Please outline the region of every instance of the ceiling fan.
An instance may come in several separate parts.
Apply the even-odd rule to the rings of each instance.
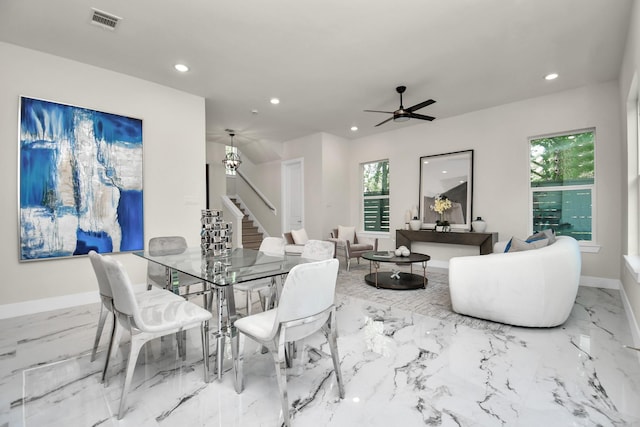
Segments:
[[[418,114],[415,113],[415,111],[437,102],[431,99],[422,102],[408,108],[403,108],[402,95],[406,91],[406,86],[399,86],[395,89],[400,95],[400,106],[398,110],[391,112],[392,111],[363,110],[366,112],[373,112],[393,114],[393,116],[375,125],[377,127],[391,120],[398,122],[403,122],[413,118],[423,120],[431,121],[435,119],[435,117]]]

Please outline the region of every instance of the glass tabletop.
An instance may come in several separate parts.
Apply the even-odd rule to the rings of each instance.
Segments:
[[[203,255],[200,247],[191,247],[184,250],[171,250],[163,252],[155,251],[137,251],[132,254],[218,286],[224,286],[263,278],[267,278],[288,273],[295,265],[307,261],[298,256],[270,254],[251,249],[233,249],[229,255],[221,256]]]
[[[381,262],[387,262],[399,264],[407,264],[421,262],[425,262],[431,260],[429,255],[411,252],[409,256],[396,256],[393,251],[369,251],[362,254],[362,258],[370,261]]]

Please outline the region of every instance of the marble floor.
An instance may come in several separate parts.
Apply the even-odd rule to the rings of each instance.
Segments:
[[[450,311],[445,273],[432,271],[427,290],[407,291],[376,290],[362,283],[362,275],[368,267],[356,265],[349,274],[341,269],[337,293],[340,360],[347,395],[340,401],[327,345],[321,334],[305,341],[288,375],[289,394],[294,426],[600,426],[640,425],[640,366],[637,353],[622,346],[632,342],[619,291],[581,287],[572,313],[565,325],[550,329],[517,328],[458,315]],[[77,426],[278,426],[281,422],[276,380],[271,358],[248,340],[245,344],[245,388],[242,394],[235,393],[229,372],[220,382],[203,383],[202,361],[198,359],[200,341],[197,330],[189,334],[186,362],[179,359],[172,339],[152,341],[140,356],[123,421],[116,419],[123,374],[115,372],[105,388],[98,380],[104,357],[104,345],[96,363],[89,360],[99,307],[95,304],[0,321],[0,427]]]

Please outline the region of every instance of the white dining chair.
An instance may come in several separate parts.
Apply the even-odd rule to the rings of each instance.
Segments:
[[[251,297],[252,293],[257,292],[263,311],[270,307],[271,302],[276,298],[276,277],[266,279],[262,279],[234,284],[233,289],[237,291],[245,292],[246,296],[246,313],[250,316],[252,309],[252,304]],[[283,238],[273,237],[265,237],[261,243],[258,256],[262,254],[267,255],[284,256],[285,243]]]
[[[142,308],[136,300],[128,275],[120,262],[110,257],[103,257],[103,264],[113,295],[113,307],[118,321],[115,333],[115,338],[111,343],[108,358],[114,357],[118,348],[112,344],[119,341],[119,336],[123,328],[128,330],[131,336],[131,341],[118,415],[118,420],[123,417],[126,404],[126,398],[131,385],[131,381],[140,350],[149,340],[200,326],[202,341],[202,350],[205,382],[209,383],[209,361],[208,352],[209,346],[208,323],[212,316],[210,312],[184,299],[177,300]]]
[[[308,240],[305,244],[301,254],[301,258],[312,260],[323,260],[330,259],[335,257],[335,252],[336,246],[335,242],[326,241],[318,240]]]
[[[287,343],[302,339],[322,329],[327,338],[331,352],[340,398],[344,398],[344,387],[341,372],[337,344],[337,331],[335,307],[334,303],[336,282],[339,263],[337,258],[315,262],[300,264],[293,267],[287,276],[277,308],[236,320],[234,324],[241,338],[245,335],[267,348],[273,357],[285,425],[290,426],[290,411],[287,392],[285,347]],[[236,390],[240,392],[244,389],[243,366],[244,354],[240,354],[237,365]]]
[[[113,321],[109,341],[109,347],[114,337],[114,332],[117,321],[113,306],[113,296],[103,264],[103,256],[93,250],[88,253],[97,281],[101,303],[99,319],[91,355],[91,362],[95,361],[98,348],[108,314],[111,313]],[[147,291],[145,290],[135,293],[136,300],[141,307],[147,307],[172,301],[178,301],[183,300],[183,298],[165,290],[155,288]],[[109,360],[107,356],[103,370],[102,381],[104,381],[105,374],[108,367]]]
[[[305,260],[317,261],[335,258],[336,250],[336,242],[316,240],[312,239],[307,241],[304,246],[301,253],[301,258]],[[292,341],[287,344],[286,358],[287,362],[287,366],[291,366],[292,361],[297,355],[297,348],[296,343]]]

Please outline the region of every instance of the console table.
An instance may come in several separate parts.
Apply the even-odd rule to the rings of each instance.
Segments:
[[[493,245],[498,241],[498,232],[487,233],[473,232],[438,232],[430,230],[396,230],[396,247],[405,246],[411,250],[411,242],[423,242],[442,243],[462,245],[478,246],[480,250],[480,255],[489,254],[493,252]]]

